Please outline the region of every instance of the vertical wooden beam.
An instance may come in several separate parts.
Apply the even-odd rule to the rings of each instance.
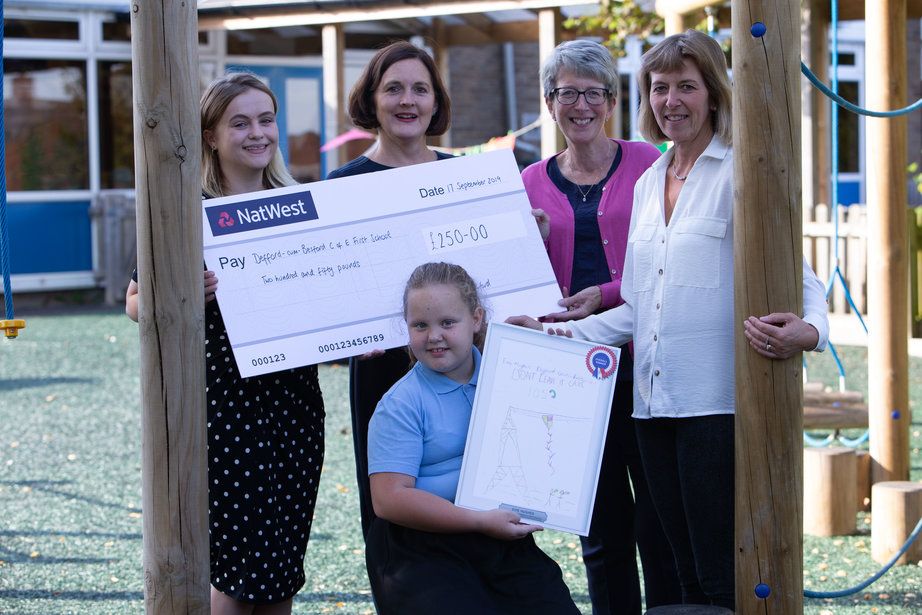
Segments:
[[[437,17],[432,20],[431,37],[433,41],[433,48],[434,61],[446,88],[449,92],[451,91],[450,80],[449,55],[449,46],[448,33],[443,19]],[[431,138],[431,142],[435,145],[445,147],[451,147],[451,132],[449,127],[449,131],[440,136]]]
[[[344,64],[343,60],[344,46],[344,32],[342,24],[327,24],[322,27],[321,36],[322,41],[323,85],[325,139],[329,141],[343,132],[345,125],[345,117],[343,101],[344,95]],[[337,168],[346,162],[344,155],[345,147],[339,147],[326,152],[326,168],[327,172]]]
[[[684,32],[685,28],[684,15],[678,12],[664,12],[662,16],[664,20],[665,35],[668,36]]]
[[[131,16],[136,198],[140,300],[139,313],[141,354],[143,558],[146,612],[150,614],[207,613],[209,609],[209,549],[207,521],[206,432],[203,271],[197,18],[197,3],[133,0]]]
[[[802,313],[802,263],[800,88],[800,0],[734,0],[732,5],[733,71],[734,194],[735,322],[742,323],[747,316],[779,312]],[[739,325],[735,341],[736,411],[736,605],[738,614],[790,614],[803,612],[802,577],[802,486],[803,482],[801,354],[784,361],[767,361],[750,349]],[[760,38],[750,33],[754,22],[762,22],[768,30]]]
[[[560,8],[541,9],[538,13],[539,31],[539,65],[543,63],[550,55],[553,50],[561,41],[561,19]],[[541,126],[541,157],[546,158],[555,154],[564,147],[563,139],[544,102],[544,92],[539,89]],[[539,82],[539,88],[543,87]]]
[[[866,118],[868,229],[868,305],[870,336],[868,357],[870,452],[872,459],[872,482],[907,480],[909,475],[908,335],[908,248],[906,167],[907,163],[907,116],[894,118]],[[865,28],[869,35],[866,46],[866,99],[868,107],[874,109],[897,109],[907,104],[906,47],[906,0],[865,0]]]
[[[804,203],[809,206],[821,203],[830,205],[831,160],[830,155],[830,105],[834,104],[821,92],[805,79],[801,81],[805,90],[804,102],[805,108],[804,119],[809,118],[809,125],[804,132],[805,154],[803,162],[804,180]],[[827,0],[808,0],[808,20],[805,25],[809,42],[808,55],[810,68],[820,81],[828,83],[828,70],[829,56],[828,33],[830,19]]]

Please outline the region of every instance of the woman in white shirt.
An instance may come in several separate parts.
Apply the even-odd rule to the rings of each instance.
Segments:
[[[617,345],[634,340],[634,416],[641,455],[655,505],[676,558],[684,603],[734,607],[734,383],[733,198],[733,151],[731,145],[731,93],[724,54],[716,42],[703,33],[690,30],[667,38],[644,54],[638,77],[641,91],[640,130],[650,142],[671,141],[675,143],[636,183],[622,289],[623,305],[587,319],[547,326],[552,332]],[[753,350],[768,358],[784,359],[804,350],[824,350],[829,335],[824,287],[804,261],[804,316],[781,312],[747,320],[743,328]],[[537,329],[542,325],[524,316],[509,320]]]

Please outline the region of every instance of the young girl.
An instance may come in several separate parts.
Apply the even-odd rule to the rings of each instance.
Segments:
[[[453,505],[481,359],[479,348],[485,333],[485,315],[474,282],[461,266],[443,263],[427,263],[416,268],[408,280],[403,297],[404,315],[409,332],[409,350],[419,362],[382,397],[370,422],[368,457],[374,519],[367,538],[366,555],[369,576],[380,614],[412,615],[417,613],[554,614],[578,613],[556,563],[537,547],[531,535],[541,527],[523,523],[515,513],[498,509],[484,512],[465,509]]]
[[[305,582],[303,563],[312,522],[324,452],[324,408],[315,365],[249,378],[241,377],[231,352],[220,308],[214,299],[218,281],[213,271],[204,271],[206,337],[205,344],[207,406],[211,607],[212,615],[286,615],[292,612],[292,599]],[[248,73],[230,73],[212,83],[201,98],[202,156],[202,188],[204,197],[226,196],[294,184],[278,149],[277,102],[273,93],[255,76]],[[138,284],[135,276],[126,293],[126,311],[133,320],[138,321]]]

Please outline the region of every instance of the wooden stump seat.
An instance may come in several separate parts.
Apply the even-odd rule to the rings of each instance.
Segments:
[[[833,536],[854,534],[856,527],[857,457],[854,449],[841,447],[821,448],[807,447],[804,451],[804,490],[803,533],[818,536]]]
[[[871,527],[872,558],[879,563],[885,563],[898,552],[922,516],[922,482],[898,481],[887,481],[874,484],[872,488],[872,504]],[[912,564],[922,559],[922,541],[916,540],[902,556],[897,560],[897,564]]]

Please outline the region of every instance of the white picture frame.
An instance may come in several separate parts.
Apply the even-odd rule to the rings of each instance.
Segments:
[[[620,349],[501,323],[489,324],[455,502],[459,506],[476,510],[509,509],[518,513],[524,522],[585,536],[589,532],[620,356]]]

